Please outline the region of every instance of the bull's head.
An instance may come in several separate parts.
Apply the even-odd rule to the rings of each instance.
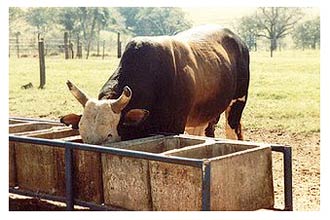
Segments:
[[[127,105],[131,99],[132,95],[131,89],[127,86],[125,86],[121,95],[118,99],[97,100],[89,97],[81,90],[71,82],[67,80],[67,86],[75,98],[81,103],[84,108],[84,113],[80,116],[73,114],[68,115],[61,118],[61,122],[67,125],[71,124],[73,128],[79,128],[79,132],[84,143],[96,144],[112,143],[110,142],[120,141],[120,137],[118,134],[117,127],[121,118],[121,112]],[[129,125],[136,124],[144,120],[148,116],[149,112],[141,109],[131,109],[124,117],[124,124]]]

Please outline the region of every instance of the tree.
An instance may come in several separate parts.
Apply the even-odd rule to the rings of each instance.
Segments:
[[[304,49],[305,47],[315,49],[318,44],[319,46],[320,42],[320,18],[319,16],[311,20],[306,21],[297,25],[293,32],[293,39],[296,46],[296,47]]]
[[[121,7],[117,9],[120,14],[124,17],[125,21],[125,28],[130,31],[132,31],[137,25],[137,21],[136,17],[139,12],[141,9],[142,8],[134,7]]]
[[[26,16],[25,15],[24,11],[20,8],[16,7],[10,7],[9,10],[9,33],[12,34],[16,34],[20,32],[21,31],[19,25],[22,17]]]
[[[31,25],[35,27],[36,27],[38,35],[39,34],[44,34],[44,35],[51,29],[52,25],[57,17],[57,10],[54,8],[44,8],[38,7],[40,8],[28,8],[27,12],[26,13],[26,21]]]
[[[277,40],[286,36],[291,33],[293,29],[295,24],[302,18],[302,13],[301,9],[297,8],[272,7],[270,8],[258,8],[257,13],[257,23],[259,31],[258,36],[263,37],[269,39],[270,45],[270,56],[273,57],[273,52],[277,47]]]
[[[237,29],[237,33],[239,34],[242,39],[246,44],[248,46],[249,50],[255,49],[256,52],[257,48],[257,43],[258,31],[259,31],[257,23],[257,19],[254,14],[251,16],[245,16],[240,19],[238,25]]]
[[[179,8],[166,7],[162,8],[155,8],[150,7],[146,8],[120,8],[119,11],[126,20],[125,23],[126,28],[132,31],[136,35],[146,36],[147,35],[171,35],[189,28],[192,26],[191,22],[186,19],[183,11]]]
[[[67,31],[71,34],[73,32],[79,32],[78,29],[78,13],[77,8],[73,8],[67,7],[62,9],[59,15],[59,22],[64,28]]]
[[[60,22],[66,30],[79,36],[82,35],[85,45],[87,45],[86,50],[87,54],[85,59],[88,59],[91,46],[92,42],[96,36],[99,41],[100,31],[106,28],[109,24],[113,24],[117,21],[112,17],[110,12],[108,8],[102,7],[79,7],[77,8],[67,8],[62,11]]]

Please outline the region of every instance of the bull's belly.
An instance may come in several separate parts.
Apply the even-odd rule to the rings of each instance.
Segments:
[[[205,135],[205,130],[208,126],[208,123],[195,127],[187,127],[186,125],[185,129],[185,133],[190,135],[194,135],[203,136]]]
[[[187,118],[186,127],[199,127],[209,123],[209,121],[210,121],[217,117],[223,112],[224,112],[229,104],[231,99],[229,99],[225,101],[214,102],[205,104],[194,105]]]

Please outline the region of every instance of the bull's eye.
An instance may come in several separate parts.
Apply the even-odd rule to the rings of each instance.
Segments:
[[[109,135],[108,133],[108,138],[111,138],[112,136],[111,132]]]

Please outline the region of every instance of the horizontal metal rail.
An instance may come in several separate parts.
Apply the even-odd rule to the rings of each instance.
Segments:
[[[131,150],[124,149],[120,149],[109,146],[104,146],[85,144],[79,143],[69,142],[58,140],[53,140],[40,138],[19,136],[11,135],[10,133],[9,137],[9,141],[13,141],[40,145],[44,145],[56,147],[76,149],[104,153],[108,153],[114,155],[123,156],[156,161],[179,164],[202,168],[204,161],[201,159],[186,158],[173,156],[168,156],[146,152],[135,151]]]
[[[9,120],[20,120],[30,122],[47,122],[54,123],[63,124],[58,120],[45,119],[35,118],[31,118],[15,117],[10,117]]]
[[[11,187],[10,186],[9,191],[9,192],[15,194],[30,197],[42,199],[59,202],[65,203],[67,202],[67,198],[63,196],[59,196],[47,194],[39,192],[35,192],[27,190],[19,189]],[[77,199],[74,199],[74,204],[85,208],[91,208],[92,210],[109,211],[130,211],[125,209],[102,204],[97,204],[92,202],[88,202]]]

